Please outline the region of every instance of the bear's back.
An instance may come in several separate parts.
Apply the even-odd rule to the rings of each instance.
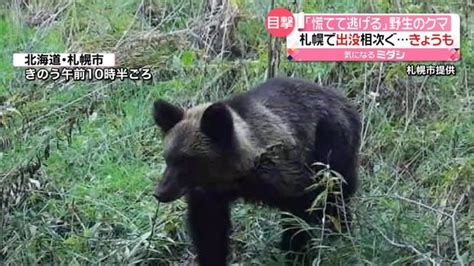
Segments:
[[[351,132],[348,136],[348,141],[358,146],[358,140],[352,138],[360,129],[360,121],[358,113],[356,109],[345,96],[334,89],[322,87],[314,83],[308,81],[291,78],[273,78],[246,92],[228,99],[225,102],[242,117],[257,134],[261,131],[262,138],[267,137],[269,133],[264,129],[271,124],[278,123],[283,123],[286,127],[290,129],[292,134],[300,144],[307,145],[315,142],[316,129],[318,124],[325,119],[329,122],[337,122],[342,131]],[[263,105],[271,114],[268,119],[268,112],[262,112],[262,108],[257,108]]]

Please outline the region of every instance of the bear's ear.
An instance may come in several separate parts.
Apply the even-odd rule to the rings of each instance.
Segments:
[[[227,148],[231,146],[233,142],[234,134],[234,128],[233,119],[230,110],[222,103],[214,103],[207,108],[204,112],[201,121],[200,127],[202,132],[210,138],[218,145],[223,148]]]
[[[179,122],[183,119],[184,111],[180,108],[160,99],[154,102],[153,111],[153,117],[155,122],[161,129],[165,134]]]

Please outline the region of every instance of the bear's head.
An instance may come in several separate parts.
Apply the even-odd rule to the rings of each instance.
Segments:
[[[249,133],[246,123],[229,107],[223,103],[204,104],[185,110],[162,100],[158,100],[154,103],[153,114],[154,121],[164,134],[164,157],[166,164],[166,168],[162,177],[154,192],[154,196],[161,202],[171,202],[183,196],[187,190],[197,187],[207,187],[222,188],[231,186],[246,173],[251,170],[256,153],[250,141]]]

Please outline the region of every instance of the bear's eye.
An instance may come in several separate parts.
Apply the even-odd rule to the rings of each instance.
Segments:
[[[182,165],[187,165],[191,163],[191,164],[197,160],[195,157],[187,154],[181,153],[175,153],[173,154],[169,154],[165,155],[165,161],[167,165],[175,165],[173,166]]]

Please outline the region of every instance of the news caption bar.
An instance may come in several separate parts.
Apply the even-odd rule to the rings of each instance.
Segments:
[[[310,14],[300,13],[294,14],[285,9],[274,9],[268,15],[266,21],[266,29],[275,37],[286,37],[288,60],[293,61],[456,61],[460,59],[460,17],[456,14]]]
[[[133,68],[115,67],[115,54],[111,53],[15,53],[13,56],[13,65],[16,67],[25,67],[25,79],[29,81],[41,80],[43,81],[48,80],[57,81],[55,80],[76,81],[107,80],[111,81],[118,80],[152,80],[152,73],[150,68]]]

